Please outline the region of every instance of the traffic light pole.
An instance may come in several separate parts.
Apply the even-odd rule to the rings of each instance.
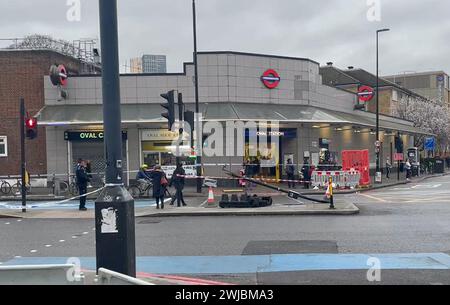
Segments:
[[[124,186],[122,162],[122,141],[121,118],[120,86],[119,71],[118,29],[117,12],[117,0],[99,0],[101,46],[102,56],[103,111],[104,119],[104,138],[106,169],[106,184],[95,204],[96,234],[96,249],[97,269],[104,268],[134,277],[136,276],[135,231],[134,200]]]
[[[196,7],[195,0],[192,1],[193,15],[193,27],[194,49],[194,57],[195,79],[195,109],[197,116],[200,112],[199,105],[199,100],[198,65],[197,37],[196,14]],[[197,137],[197,146],[200,150],[203,149],[203,138],[202,140],[203,135],[199,134],[200,128],[200,123],[197,118],[195,129],[200,138]],[[196,161],[197,171],[197,175],[198,177],[202,176],[202,170],[201,166],[202,162],[201,157],[202,152],[197,150],[197,157]],[[199,177],[197,180],[197,193],[201,193],[202,189],[202,181]]]
[[[26,165],[25,142],[25,111],[26,113],[25,106],[25,102],[23,98],[21,98],[20,101],[20,119],[19,117],[20,123],[20,136],[21,158],[21,185],[22,207],[22,212],[26,214],[26,176]]]

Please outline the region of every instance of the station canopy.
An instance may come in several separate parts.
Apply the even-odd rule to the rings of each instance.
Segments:
[[[199,105],[205,121],[278,121],[282,123],[302,123],[340,125],[350,125],[369,128],[376,128],[375,114],[361,111],[356,111],[348,113],[304,105],[290,105],[235,103],[211,103]],[[46,105],[38,114],[39,124],[45,126],[99,125],[103,123],[103,114],[102,105]],[[164,109],[158,104],[122,104],[122,124],[162,123],[166,121],[160,116]],[[420,129],[413,126],[411,122],[380,115],[380,128],[384,130],[399,131],[413,134],[430,135]],[[186,108],[194,111],[194,104],[187,104]]]

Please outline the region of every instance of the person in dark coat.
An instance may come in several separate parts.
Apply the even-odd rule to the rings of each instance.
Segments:
[[[163,208],[164,210],[164,199],[168,184],[168,181],[165,173],[162,171],[161,166],[157,165],[156,164],[153,171],[151,171],[149,175],[152,180],[153,184],[153,196],[156,200],[157,209],[160,209],[160,205],[162,210]]]
[[[288,188],[292,188],[291,187],[295,189],[295,167],[291,159],[288,159],[287,162],[286,171],[288,183]]]
[[[177,168],[174,172],[170,182],[170,187],[174,186],[176,190],[176,194],[173,198],[171,204],[172,206],[174,203],[176,199],[177,203],[177,206],[180,207],[182,202],[183,206],[187,206],[184,200],[183,195],[183,191],[185,184],[185,178],[184,176],[186,175],[185,171],[182,166],[182,164],[177,164]]]
[[[308,190],[311,182],[311,173],[310,166],[307,159],[304,160],[304,165],[302,169],[303,178],[304,182],[304,188]]]
[[[79,210],[81,211],[85,211],[87,210],[85,206],[86,202],[87,186],[90,180],[88,175],[86,171],[86,163],[85,161],[81,161],[77,166],[76,171],[76,180],[77,186],[79,190],[80,200]]]

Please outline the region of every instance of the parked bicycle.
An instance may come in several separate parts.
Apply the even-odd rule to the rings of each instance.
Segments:
[[[17,179],[17,183],[16,183],[12,186],[12,190],[14,195],[18,195],[22,193],[22,183],[20,179]],[[31,185],[27,185],[25,186],[26,192],[28,195],[31,191]]]
[[[70,192],[70,188],[69,184],[65,181],[58,179],[57,179],[55,175],[53,175],[52,182],[52,184],[53,194],[56,195],[66,194]],[[59,188],[59,192],[58,190]]]
[[[0,191],[3,195],[7,195],[11,194],[12,188],[12,187],[8,182],[4,180],[0,180]]]

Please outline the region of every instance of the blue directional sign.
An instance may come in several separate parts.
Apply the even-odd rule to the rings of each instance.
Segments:
[[[431,138],[426,138],[425,141],[425,145],[424,143],[425,150],[430,151],[431,151],[435,150],[436,144],[435,138],[433,138],[429,137]]]

